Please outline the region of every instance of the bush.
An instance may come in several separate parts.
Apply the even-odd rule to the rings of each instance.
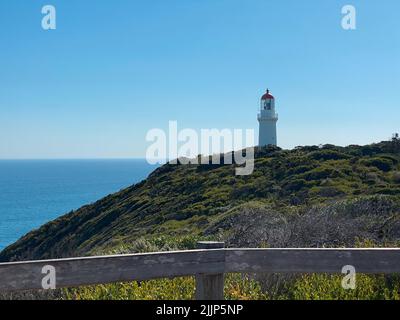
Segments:
[[[375,158],[365,159],[364,159],[359,162],[363,165],[370,167],[375,167],[382,171],[386,172],[390,171],[393,167],[394,166],[393,161],[390,160],[386,158],[378,157],[373,157]]]
[[[400,183],[400,171],[396,171],[392,174],[392,178],[393,182],[398,183]]]
[[[345,194],[345,192],[344,192],[338,188],[333,186],[327,186],[325,187],[319,187],[313,188],[311,194],[314,194],[323,197],[333,197],[340,196]]]
[[[303,188],[306,184],[307,182],[303,179],[294,179],[296,180],[289,181],[284,187],[285,190],[292,192],[298,191]]]
[[[346,154],[337,151],[331,150],[321,150],[323,151],[318,151],[310,153],[310,157],[315,160],[335,160],[346,159],[350,158],[350,156]]]
[[[64,294],[65,299],[72,300],[189,300],[194,299],[195,291],[195,282],[194,277],[179,277],[172,279],[161,279],[138,282],[121,283],[65,289]],[[246,275],[236,274],[227,274],[225,280],[225,286],[224,288],[225,298],[231,300],[248,300],[265,299],[268,297],[262,292],[260,283]]]
[[[281,298],[300,300],[383,300],[400,300],[400,285],[399,278],[394,276],[390,277],[386,277],[382,275],[375,276],[359,274],[356,274],[356,284],[355,289],[343,289],[341,283],[343,276],[322,274],[314,274],[310,275],[306,275],[297,280],[288,289],[288,293]]]
[[[332,168],[328,167],[320,167],[313,170],[308,172],[309,173],[304,174],[305,179],[309,181],[312,180],[320,180],[328,178],[333,178],[339,176],[339,172],[336,170]]]
[[[194,277],[182,277],[180,278],[175,278],[171,280],[167,279],[161,279],[138,282],[121,283],[91,286],[77,288],[65,289],[64,292],[66,299],[71,300],[177,300],[192,299],[194,295]]]

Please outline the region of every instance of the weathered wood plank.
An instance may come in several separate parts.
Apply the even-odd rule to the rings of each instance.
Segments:
[[[225,262],[225,272],[256,272],[279,273],[340,273],[343,266],[348,265],[355,266],[356,272],[365,273],[400,273],[400,249],[394,248],[344,249],[295,249],[226,249]]]
[[[77,258],[7,263],[0,263],[0,289],[5,291],[14,290],[42,289],[42,279],[47,275],[42,273],[42,267],[49,265],[56,269],[56,288],[76,286],[151,279],[192,275],[200,276],[199,281],[203,281],[198,288],[198,292],[203,291],[203,295],[211,296],[210,290],[203,288],[214,288],[216,283],[219,297],[221,292],[221,274],[229,272],[244,272],[255,273],[259,272],[274,273],[340,273],[344,265],[352,265],[359,273],[400,273],[400,249],[395,248],[359,249],[293,249],[206,249],[170,252]],[[218,275],[217,277],[207,278],[212,275]]]
[[[224,271],[224,250],[190,250],[192,251],[168,252],[144,254],[122,255],[63,259],[9,263],[0,263],[0,290],[15,290],[42,289],[42,279],[46,276],[42,272],[42,268],[47,265],[53,266],[56,271],[56,288],[96,284],[101,284],[137,280],[145,280],[166,277],[172,277],[192,275],[209,272],[220,273]]]

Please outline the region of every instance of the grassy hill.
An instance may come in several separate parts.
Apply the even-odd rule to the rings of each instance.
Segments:
[[[395,241],[400,240],[398,224],[400,189],[400,141],[395,139],[373,145],[340,147],[331,145],[299,147],[292,150],[283,150],[276,147],[260,148],[255,151],[255,170],[250,176],[235,176],[234,165],[164,165],[153,172],[146,180],[61,217],[29,233],[0,253],[0,261],[6,261],[51,258],[133,251],[146,251],[153,246],[163,250],[171,247],[186,248],[193,246],[196,239],[225,239],[230,245],[269,246],[313,246],[353,244],[358,240]],[[330,232],[327,221],[333,221],[341,227],[350,221],[358,226],[351,233]],[[311,239],[304,239],[310,230],[319,235]],[[296,231],[297,237],[290,236],[301,225],[303,229]],[[247,239],[248,230],[253,230],[251,239]],[[317,233],[319,224],[326,232]]]

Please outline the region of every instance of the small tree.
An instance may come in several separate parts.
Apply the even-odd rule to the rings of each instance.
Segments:
[[[394,133],[392,137],[391,144],[391,148],[393,153],[397,153],[400,152],[400,137],[399,133]]]

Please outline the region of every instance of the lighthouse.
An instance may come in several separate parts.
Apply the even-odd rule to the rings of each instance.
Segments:
[[[260,108],[260,112],[258,113],[259,129],[259,146],[277,145],[277,133],[276,124],[278,120],[278,115],[275,111],[275,98],[271,95],[269,90],[267,89],[266,93],[261,97]]]

